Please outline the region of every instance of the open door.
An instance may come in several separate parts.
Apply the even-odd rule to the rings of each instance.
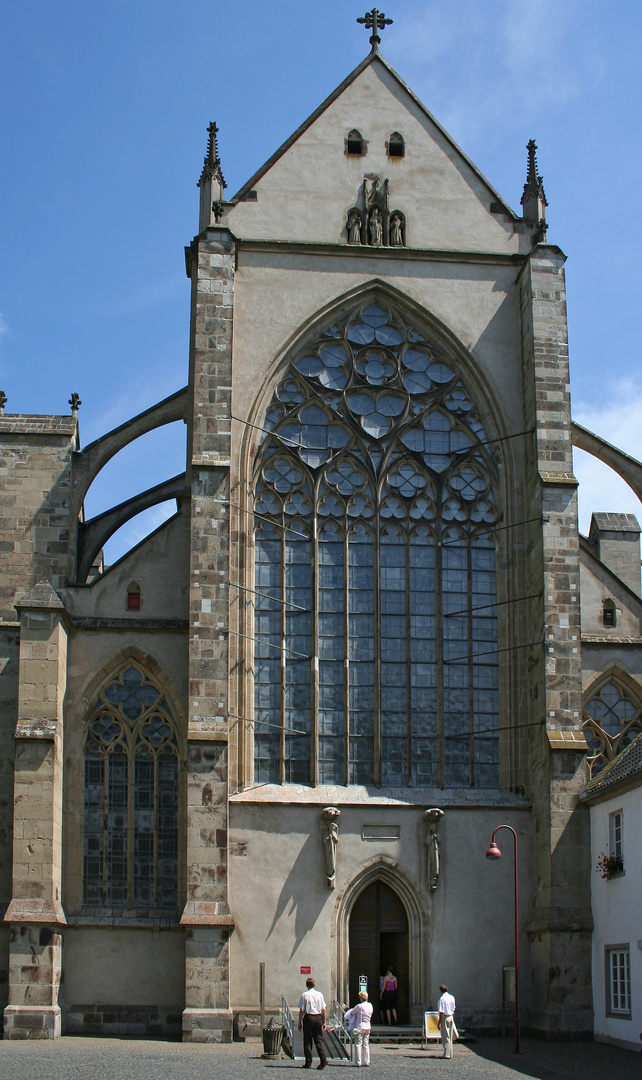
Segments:
[[[354,1005],[358,998],[360,976],[367,976],[369,998],[374,1007],[373,1022],[383,1023],[380,1007],[379,980],[389,967],[398,979],[397,1012],[398,1022],[406,1025],[409,1021],[409,945],[408,920],[404,904],[395,890],[380,879],[369,884],[358,896],[351,911],[349,926],[349,989],[350,1005]]]

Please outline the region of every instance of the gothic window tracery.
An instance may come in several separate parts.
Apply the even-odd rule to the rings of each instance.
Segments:
[[[178,795],[178,751],[176,723],[166,696],[143,668],[133,663],[99,691],[87,721],[84,752],[84,846],[83,899],[85,905],[123,909],[175,910],[177,903]]]
[[[477,409],[451,356],[384,304],[368,303],[344,314],[296,354],[278,386],[268,412],[255,477],[255,779],[263,782],[494,787],[498,784],[498,673],[494,527],[499,519],[496,497],[496,468]]]
[[[615,676],[611,676],[594,690],[584,707],[584,731],[589,747],[588,760],[591,776],[595,775],[631,742],[642,730],[642,700],[625,688]]]

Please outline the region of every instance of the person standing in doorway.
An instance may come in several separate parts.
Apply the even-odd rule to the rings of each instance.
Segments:
[[[355,1063],[357,1067],[364,1066],[369,1068],[370,1062],[369,1044],[373,1006],[368,1000],[368,993],[362,990],[359,994],[359,1003],[344,1013],[344,1020],[351,1020],[351,1028],[355,1049]]]
[[[452,1058],[453,1052],[454,1016],[456,1008],[456,1004],[454,996],[448,992],[448,986],[441,984],[440,989],[441,995],[438,1001],[437,1007],[439,1014],[439,1025],[441,1033],[441,1039],[443,1051],[442,1057],[448,1059]]]
[[[385,976],[380,977],[380,994],[382,1019],[386,1015],[388,1026],[392,1023],[397,1024],[396,1002],[398,981],[389,967]]]
[[[313,1043],[316,1048],[320,1061],[317,1069],[323,1069],[327,1064],[327,1056],[323,1040],[323,1034],[326,1024],[326,1004],[322,994],[315,989],[315,979],[310,977],[306,981],[306,990],[302,995],[299,1002],[299,1013],[298,1028],[303,1031],[303,1036],[305,1063],[303,1068],[312,1068],[312,1051]]]

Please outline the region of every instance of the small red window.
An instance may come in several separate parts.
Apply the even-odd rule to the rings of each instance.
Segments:
[[[127,592],[127,610],[133,610],[138,611],[141,607],[141,592],[139,584],[134,582],[129,585]]]

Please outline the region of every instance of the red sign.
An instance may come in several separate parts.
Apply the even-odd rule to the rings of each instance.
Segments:
[[[308,976],[311,972],[311,966],[301,966],[300,969],[300,973],[303,974],[308,974]]]

